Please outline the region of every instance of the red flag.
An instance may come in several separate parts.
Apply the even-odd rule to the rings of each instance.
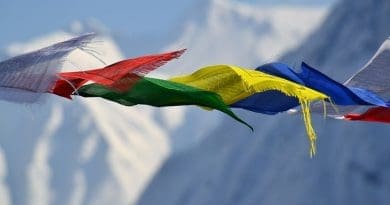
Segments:
[[[50,92],[58,95],[64,97],[71,99],[71,94],[87,82],[92,81],[99,84],[111,87],[118,90],[125,90],[127,89],[142,76],[163,65],[170,60],[180,57],[185,51],[185,49],[181,50],[162,54],[151,55],[139,57],[137,58],[124,60],[110,65],[103,68],[74,72],[67,72],[59,73],[59,79],[53,87]]]
[[[349,114],[345,116],[344,117],[348,120],[353,120],[366,121],[377,122],[390,123],[390,108],[382,107],[373,107],[375,108],[370,108],[369,110],[362,114]]]

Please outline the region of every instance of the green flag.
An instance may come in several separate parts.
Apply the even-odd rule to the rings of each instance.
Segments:
[[[81,87],[78,91],[78,95],[85,97],[100,97],[127,106],[131,106],[141,104],[159,107],[168,106],[191,105],[196,105],[208,108],[216,109],[227,114],[236,120],[244,124],[253,130],[253,128],[234,114],[229,107],[225,104],[220,96],[213,92],[207,91],[171,81],[145,77],[141,78],[136,84],[126,91],[120,91],[97,84],[89,84]]]

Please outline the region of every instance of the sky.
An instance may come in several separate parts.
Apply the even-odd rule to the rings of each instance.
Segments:
[[[0,49],[14,42],[26,41],[33,37],[39,36],[50,32],[69,27],[74,21],[96,20],[107,26],[111,30],[128,35],[134,34],[168,32],[182,19],[186,17],[186,13],[197,8],[193,5],[201,0],[167,0],[163,1],[147,0],[114,0],[110,1],[90,0],[36,0],[32,1],[26,0],[0,0],[0,26],[1,28]],[[329,4],[336,0],[231,0],[259,5],[264,4],[268,5],[277,4],[312,5],[324,5]]]

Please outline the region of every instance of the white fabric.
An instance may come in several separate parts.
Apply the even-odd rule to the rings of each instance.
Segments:
[[[369,61],[365,66],[356,73],[348,80],[343,85],[354,87],[363,88],[372,91],[378,95],[387,102],[390,101],[390,36],[381,46],[375,54]],[[372,106],[337,106],[337,110],[334,110],[335,106],[333,106],[326,102],[326,112],[328,116],[336,118],[343,116],[349,113],[354,112],[360,113],[370,108]],[[312,106],[312,111],[318,113],[323,113],[323,107],[322,103],[314,103]]]
[[[65,57],[72,51],[78,48],[82,48],[94,38],[95,34],[87,34],[66,41],[51,45],[51,46],[11,58],[7,60],[0,62],[0,100],[4,100],[21,103],[32,103],[37,101],[41,95],[43,93],[47,92],[54,84],[57,78],[56,75],[60,69]]]
[[[377,94],[381,97],[386,101],[390,101],[390,38],[388,38],[381,46],[377,52],[372,58],[362,69],[352,76],[352,78],[348,80],[345,84],[349,86],[364,88],[372,91]]]

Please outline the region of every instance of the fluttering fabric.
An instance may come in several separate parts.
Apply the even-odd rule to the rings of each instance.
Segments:
[[[365,112],[362,114],[353,114],[351,113],[344,116],[346,120],[360,121],[379,122],[386,123],[390,123],[390,108],[382,107],[375,107],[369,109]]]
[[[246,125],[253,130],[251,126],[236,116],[224,102],[218,94],[182,84],[170,81],[152,78],[144,77],[139,80],[129,89],[125,91],[118,91],[103,85],[95,84],[89,84],[81,87],[78,91],[78,95],[85,97],[100,97],[127,106],[131,106],[139,104],[149,105],[159,107],[185,105],[196,105],[216,109],[227,114],[236,120]]]
[[[278,91],[288,96],[293,96],[297,98],[302,108],[307,133],[311,143],[311,147],[310,151],[311,155],[315,154],[315,144],[316,136],[313,128],[311,124],[310,111],[310,102],[320,100],[324,100],[328,98],[326,95],[288,80],[261,72],[229,65],[216,65],[203,68],[190,75],[171,78],[172,81],[181,83],[217,93],[221,96],[225,103],[230,105],[236,103],[236,102],[254,94],[271,90]]]
[[[342,84],[337,82],[318,71],[304,63],[303,62],[301,67],[302,71],[298,74],[303,81],[304,81],[304,85],[311,88],[321,92],[329,96],[331,101],[337,105],[366,105],[387,106],[387,103],[374,93],[366,89],[351,86],[347,87]]]
[[[387,102],[390,101],[390,73],[389,75],[390,67],[390,36],[381,46],[376,53],[364,67],[350,78],[345,84],[348,86],[363,88],[374,92]]]
[[[74,72],[64,72],[58,74],[60,78],[52,88],[51,92],[60,96],[68,98],[71,98],[71,94],[87,82],[90,81],[116,89],[120,91],[127,91],[140,77],[161,66],[172,59],[179,58],[186,50],[180,50],[178,51],[170,52],[162,54],[151,55],[120,61],[105,67],[96,69]]]
[[[390,38],[388,38],[381,46],[375,54],[366,65],[349,79],[346,83],[347,85],[352,86],[368,89],[378,94],[382,98],[388,102],[390,101],[390,74],[389,76],[390,68]],[[366,121],[380,122],[389,123],[390,114],[389,108],[377,107],[371,108],[365,112],[358,114],[353,111],[356,110],[360,110],[362,107],[353,107],[348,115],[344,115],[345,119],[353,120]]]
[[[315,143],[316,135],[312,126],[310,114],[311,109],[318,109],[319,106],[310,107],[310,103],[314,101],[326,101],[341,107],[341,111],[336,115],[348,120],[390,123],[390,39],[386,40],[377,52],[367,64],[349,80],[343,84],[337,82],[303,62],[300,72],[296,72],[287,65],[280,63],[272,63],[261,66],[254,70],[228,65],[216,65],[203,68],[189,75],[176,77],[166,80],[144,77],[149,72],[182,55],[185,50],[180,50],[161,54],[144,56],[125,60],[100,68],[74,72],[58,73],[64,59],[71,51],[78,49],[84,50],[85,46],[96,36],[88,34],[0,62],[0,99],[20,103],[32,103],[37,101],[43,93],[47,92],[71,99],[71,95],[78,95],[84,97],[98,97],[127,106],[142,104],[159,107],[185,105],[195,105],[210,109],[217,109],[253,129],[253,128],[234,114],[230,108],[240,108],[252,111],[271,115],[291,109],[300,105],[302,112],[307,134],[310,141],[310,155],[315,154],[316,150]]]
[[[287,95],[282,92],[274,90],[270,90],[263,92],[254,94],[235,103],[231,105],[232,107],[241,108],[255,112],[260,113],[272,115],[282,112],[286,111],[299,105],[299,100],[293,96]],[[280,63],[271,63],[259,67],[255,69],[265,73],[283,78],[299,84],[304,85],[303,81],[298,77],[296,73],[291,70],[287,65]]]
[[[66,56],[72,51],[79,48],[82,48],[92,40],[96,36],[93,34],[87,34],[63,42],[57,43],[47,47],[38,50],[14,57],[4,61],[0,62],[0,99],[20,103],[31,103],[35,102],[40,98],[41,94],[47,92],[53,86],[57,79],[57,75]]]
[[[257,68],[256,70],[286,79],[291,81],[316,90],[329,96],[328,100],[337,105],[371,105],[388,107],[387,103],[374,93],[362,88],[351,87],[347,87],[337,82],[303,62],[301,66],[301,72],[297,73],[287,65],[280,63],[274,63],[266,64]],[[299,101],[295,98],[276,91],[269,91],[267,92],[255,94],[232,105],[234,107],[244,108],[252,111],[267,114],[274,114],[286,111],[299,105]]]

